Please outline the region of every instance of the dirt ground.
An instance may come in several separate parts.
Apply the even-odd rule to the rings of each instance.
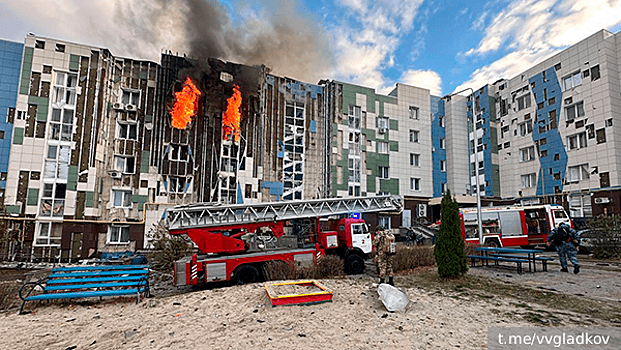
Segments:
[[[0,315],[0,349],[240,349],[289,349],[298,348],[347,349],[485,349],[488,327],[533,326],[621,326],[621,275],[618,262],[594,262],[580,256],[583,269],[579,275],[561,273],[557,265],[549,265],[549,272],[516,274],[514,266],[500,269],[483,267],[471,268],[464,278],[452,280],[440,280],[434,268],[421,268],[396,277],[396,285],[408,293],[411,301],[405,313],[388,313],[378,298],[375,276],[363,275],[320,281],[335,294],[331,303],[306,306],[272,307],[262,283],[189,292],[170,296],[170,289],[160,288],[156,296],[136,304],[132,298],[100,301],[39,303],[26,304],[30,314],[17,316],[15,309]]]

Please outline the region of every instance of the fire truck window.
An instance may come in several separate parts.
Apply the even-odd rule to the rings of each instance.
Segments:
[[[560,210],[555,210],[554,213],[554,217],[557,218],[567,218],[567,217],[564,211]]]

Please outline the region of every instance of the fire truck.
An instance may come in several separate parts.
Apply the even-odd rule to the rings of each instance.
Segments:
[[[241,284],[260,281],[263,264],[272,261],[281,261],[291,264],[313,264],[326,254],[335,254],[343,258],[346,272],[352,274],[362,273],[365,267],[364,260],[372,251],[372,236],[366,224],[360,217],[361,213],[377,212],[396,213],[403,211],[403,199],[398,196],[377,196],[287,201],[253,204],[233,204],[227,205],[197,204],[178,206],[165,210],[164,221],[172,235],[187,235],[195,244],[201,253],[182,258],[174,263],[174,282],[176,286],[196,285],[210,282],[225,281]]]
[[[481,215],[484,245],[500,247],[505,246],[520,246],[525,247],[545,244],[548,233],[561,223],[566,223],[573,227],[573,224],[562,206],[554,204],[482,208]],[[477,208],[462,208],[460,212],[462,235],[467,243],[479,244]]]

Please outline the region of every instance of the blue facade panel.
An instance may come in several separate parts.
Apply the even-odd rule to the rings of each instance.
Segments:
[[[475,136],[474,144],[475,146],[475,152],[479,147],[483,147],[483,159],[478,159],[479,162],[483,161],[483,172],[478,174],[483,174],[486,182],[479,185],[484,187],[484,196],[494,196],[493,187],[494,189],[494,178],[492,175],[493,168],[492,163],[491,141],[490,108],[490,99],[487,85],[480,89],[475,91],[474,92],[474,98],[469,98],[467,103],[468,111],[468,119],[474,123],[471,129],[475,129],[473,126],[480,122],[483,131],[482,140],[482,144],[478,146],[478,141]],[[480,118],[473,118],[472,111],[472,105],[478,99],[478,111],[475,112],[478,116],[480,110]],[[471,193],[473,193],[474,187],[475,184],[471,184]],[[469,155],[473,155],[473,150],[469,148]],[[470,169],[472,173],[476,169]],[[470,178],[475,175],[471,173]]]
[[[440,165],[443,160],[446,165],[446,149],[441,149],[440,144],[440,140],[446,138],[446,132],[445,127],[441,126],[440,117],[445,117],[445,106],[444,101],[440,97],[432,96],[430,97],[431,103],[431,108],[432,120],[431,127],[432,145],[433,149],[432,154],[432,160],[433,166],[432,170],[433,178],[433,196],[438,197],[442,196],[442,184],[447,182],[447,172],[442,170]]]
[[[13,132],[13,123],[9,123],[8,116],[10,111],[15,109],[18,91],[22,57],[24,47],[23,44],[2,40],[0,40],[0,137],[0,173],[5,173],[8,171],[10,148],[11,150],[11,139]],[[0,189],[6,189],[6,181],[0,181]]]
[[[563,184],[562,179],[564,179],[567,166],[568,158],[558,127],[561,109],[562,92],[560,84],[554,68],[550,67],[543,72],[529,79],[537,106],[537,116],[533,128],[532,136],[539,155],[540,168],[537,178],[537,195],[553,194],[557,191],[562,192],[563,188]],[[545,156],[542,157],[542,151]],[[554,103],[550,103],[553,99]]]

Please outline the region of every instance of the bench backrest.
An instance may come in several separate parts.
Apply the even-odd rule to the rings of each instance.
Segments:
[[[54,290],[58,291],[65,290],[96,288],[120,287],[147,288],[148,282],[149,269],[148,265],[94,265],[92,266],[56,267],[52,271],[47,281],[45,289],[49,291]]]

